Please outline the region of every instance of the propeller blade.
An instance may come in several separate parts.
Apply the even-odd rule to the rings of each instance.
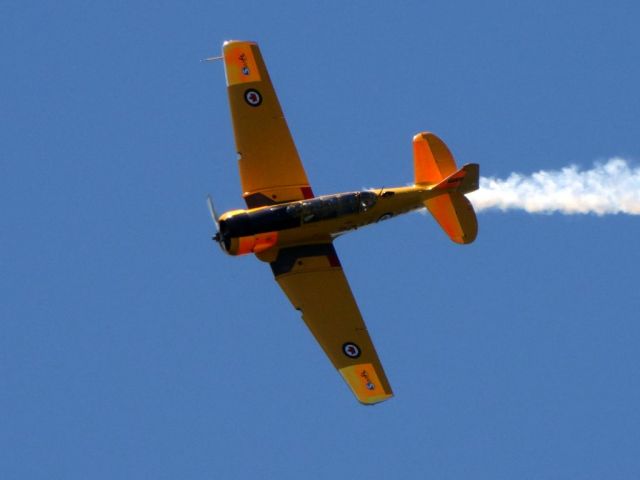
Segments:
[[[219,231],[219,217],[216,212],[213,203],[213,201],[210,195],[207,195],[207,203],[211,217],[216,227],[216,230]]]
[[[207,195],[207,203],[210,215],[215,225],[216,229],[216,234],[211,238],[215,241],[220,245],[224,251],[224,248],[221,234],[220,233],[219,217],[215,209],[211,195]]]

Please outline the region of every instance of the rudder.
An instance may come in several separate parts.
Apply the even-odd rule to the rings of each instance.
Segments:
[[[433,133],[427,132],[421,132],[413,137],[414,168],[415,180],[416,185],[430,186],[429,190],[433,192],[433,196],[424,202],[427,208],[451,240],[460,244],[467,244],[473,242],[477,235],[478,227],[477,220],[473,207],[464,194],[478,189],[479,173],[479,168],[477,164],[467,164],[458,170],[453,155],[443,141]]]

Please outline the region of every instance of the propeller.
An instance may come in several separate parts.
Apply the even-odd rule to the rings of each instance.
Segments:
[[[224,250],[222,241],[222,237],[220,233],[220,228],[219,217],[215,209],[211,195],[207,195],[207,203],[210,214],[216,228],[216,234],[211,238],[215,241],[218,242],[223,250]]]

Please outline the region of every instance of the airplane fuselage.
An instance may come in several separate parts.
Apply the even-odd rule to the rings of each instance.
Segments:
[[[431,197],[430,186],[412,186],[339,193],[245,210],[234,210],[227,212],[220,217],[220,227],[219,240],[225,251],[233,256],[251,253],[261,254],[275,247],[279,248],[317,242],[325,242],[346,232],[424,207],[424,201]]]

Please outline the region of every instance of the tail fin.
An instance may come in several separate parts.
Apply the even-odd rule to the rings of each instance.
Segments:
[[[478,189],[479,185],[479,165],[472,163],[470,164],[466,164],[461,168],[445,178],[441,180],[429,190],[436,192],[457,192],[463,194],[472,192]]]
[[[479,164],[468,164],[457,170],[454,158],[444,142],[433,133],[423,132],[413,137],[415,180],[416,185],[432,185],[430,190],[434,195],[425,201],[425,205],[448,236],[456,243],[465,244],[473,242],[477,235],[477,221],[473,207],[464,194],[478,189],[479,171]]]

